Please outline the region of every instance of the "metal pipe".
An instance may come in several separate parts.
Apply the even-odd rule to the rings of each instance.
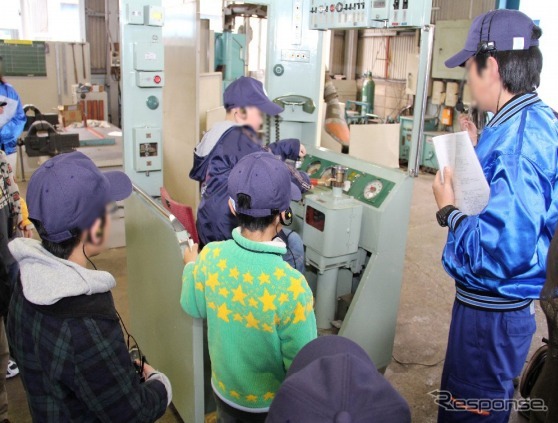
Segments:
[[[61,84],[62,86],[60,71],[60,52],[59,50],[60,46],[59,42],[54,44],[55,48],[56,72],[57,82],[57,86],[58,104],[61,105],[62,103],[62,97]]]
[[[423,143],[424,133],[424,121],[427,103],[427,90],[432,58],[434,35],[434,25],[425,25],[421,30],[421,41],[419,69],[417,81],[417,91],[415,99],[414,114],[414,118],[411,148],[409,158],[409,167],[408,172],[411,177],[417,177],[419,174],[421,151]]]
[[[335,316],[337,301],[337,281],[339,272],[339,268],[327,269],[323,274],[318,275],[315,310],[316,320],[318,329],[331,329],[331,322],[335,320]]]
[[[358,30],[346,30],[345,33],[344,65],[344,73],[347,80],[355,80],[356,74],[357,55],[358,51],[357,49],[358,45]]]
[[[137,185],[133,183],[133,191],[137,193],[141,198],[153,207],[166,218],[170,219],[172,215],[169,211],[164,208],[161,203],[157,202],[156,200],[143,190]]]
[[[386,41],[385,60],[385,70],[384,75],[385,79],[388,79],[389,72],[389,68],[390,48],[390,43],[391,37],[386,37]]]

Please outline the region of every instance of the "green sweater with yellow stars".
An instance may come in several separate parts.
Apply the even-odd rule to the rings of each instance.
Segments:
[[[303,275],[282,260],[282,255],[286,253],[286,246],[276,243],[259,243],[244,238],[237,227],[233,232],[233,239],[223,242],[210,243],[202,251],[196,262],[188,264],[184,267],[181,305],[188,314],[196,318],[206,318],[208,326],[208,339],[212,368],[212,386],[219,397],[237,408],[258,412],[267,411],[294,358],[301,348],[317,336],[312,293]]]

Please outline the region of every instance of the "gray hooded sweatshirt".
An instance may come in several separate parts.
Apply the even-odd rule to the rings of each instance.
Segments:
[[[63,298],[84,295],[89,295],[107,292],[114,288],[116,284],[114,277],[109,272],[90,270],[70,261],[61,259],[56,257],[43,248],[40,242],[36,240],[23,238],[17,238],[8,245],[13,256],[19,263],[22,287],[25,298],[30,302],[37,305],[52,305]]]
[[[20,277],[24,296],[30,303],[46,306],[54,304],[63,298],[104,293],[109,291],[116,286],[116,281],[110,273],[104,271],[90,270],[70,261],[61,259],[53,255],[41,246],[41,242],[33,239],[17,238],[9,243],[9,248],[14,258],[18,261],[20,268]],[[167,376],[156,371],[149,378],[160,381],[166,389],[169,405],[172,399],[172,390],[170,382]]]

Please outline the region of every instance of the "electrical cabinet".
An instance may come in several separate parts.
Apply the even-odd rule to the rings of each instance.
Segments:
[[[136,73],[136,83],[138,87],[145,88],[156,88],[164,86],[164,72],[145,72],[141,71]]]
[[[164,64],[164,52],[163,45],[160,43],[135,43],[134,66],[136,71],[158,71],[163,70]]]
[[[128,4],[126,8],[127,19],[128,25],[144,25],[144,7],[140,5],[134,4]]]
[[[161,170],[162,166],[161,133],[161,128],[134,128],[133,132],[134,136],[134,167],[137,172],[147,172]]]
[[[453,20],[451,21],[438,21],[436,24],[432,64],[432,78],[441,79],[462,80],[465,76],[465,72],[463,68],[459,67],[451,69],[445,66],[445,61],[464,48],[467,37],[472,20]]]
[[[403,161],[408,161],[410,152],[411,143],[413,128],[413,116],[406,116],[400,118],[400,127],[401,132],[400,139],[401,139],[400,146],[400,154],[399,158]],[[435,130],[437,123],[437,117],[433,116],[426,116],[424,123],[424,131],[430,131]]]
[[[144,24],[150,26],[163,26],[164,22],[164,9],[160,6],[156,6],[146,5],[144,8]]]
[[[163,144],[162,136],[163,114],[162,106],[164,79],[164,59],[163,28],[165,15],[161,0],[120,0],[120,33],[122,61],[122,125],[124,152],[124,169],[134,183],[153,196],[159,195],[160,188],[163,184],[162,154]]]
[[[371,0],[361,1],[349,0],[333,2],[327,2],[323,0],[313,0],[310,9],[311,29],[349,29],[375,27],[380,28],[415,27],[423,25],[426,19],[430,17],[431,0]]]
[[[354,253],[358,250],[360,237],[363,206],[353,198],[346,196],[336,198],[330,193],[322,195],[318,194],[305,196],[305,202],[306,206],[303,236],[304,244],[324,257],[332,257],[343,256]]]
[[[436,171],[439,170],[439,166],[433,143],[433,139],[434,137],[447,134],[447,132],[425,132],[424,135],[423,152],[421,165],[428,170]]]

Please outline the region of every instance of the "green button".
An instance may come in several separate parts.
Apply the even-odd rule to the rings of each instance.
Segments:
[[[159,100],[155,95],[154,97],[153,95],[148,97],[146,103],[148,108],[152,110],[156,110],[159,106]]]

